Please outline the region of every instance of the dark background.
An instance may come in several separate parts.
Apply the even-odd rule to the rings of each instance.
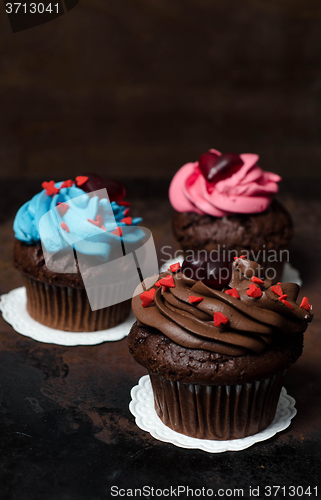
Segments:
[[[321,0],[113,0],[81,0],[77,6],[58,19],[34,28],[13,34],[4,7],[0,4],[0,177],[33,177],[60,180],[89,170],[123,178],[134,177],[170,178],[184,162],[196,160],[202,152],[211,147],[227,152],[255,152],[260,155],[262,168],[287,176],[321,177],[320,112],[321,74]]]

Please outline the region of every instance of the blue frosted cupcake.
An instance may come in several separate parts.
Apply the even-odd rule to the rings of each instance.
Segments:
[[[85,176],[78,176],[75,181],[71,180],[60,182],[49,181],[42,184],[43,190],[22,206],[15,217],[14,226],[15,237],[14,258],[15,267],[22,273],[27,293],[27,308],[31,317],[42,324],[60,330],[79,331],[93,331],[111,328],[122,322],[130,313],[130,299],[124,300],[122,276],[126,276],[126,267],[129,263],[120,258],[124,247],[143,239],[145,235],[137,225],[143,219],[130,217],[129,203],[124,201],[125,190],[121,184],[116,181],[105,181],[92,173]],[[108,269],[108,288],[113,297],[106,299],[106,283],[102,283],[102,265],[112,263]],[[137,278],[134,283],[126,283],[126,287],[134,290],[137,285]],[[105,303],[111,304],[104,308]]]

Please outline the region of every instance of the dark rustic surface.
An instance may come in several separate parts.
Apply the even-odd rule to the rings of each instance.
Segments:
[[[110,486],[138,488],[147,485],[161,488],[180,485],[212,488],[287,485],[320,486],[321,446],[320,412],[321,408],[320,311],[321,236],[319,232],[321,213],[319,194],[320,185],[292,181],[284,185],[281,193],[286,205],[292,212],[296,228],[296,235],[291,254],[291,261],[301,272],[304,283],[303,291],[314,305],[315,318],[305,337],[304,354],[289,372],[286,383],[287,390],[296,400],[298,414],[288,429],[269,440],[241,452],[231,452],[215,455],[196,450],[185,450],[158,441],[137,427],[128,409],[131,389],[145,372],[129,355],[126,340],[94,346],[68,347],[43,344],[19,335],[4,320],[0,318],[0,500],[105,500],[111,498]],[[19,274],[12,268],[11,255],[13,242],[12,223],[14,212],[29,196],[39,190],[39,182],[21,182],[0,184],[2,246],[0,250],[0,293],[4,293],[22,284]],[[169,222],[171,211],[166,194],[168,182],[160,183],[134,181],[128,184],[128,190],[135,212],[143,215],[146,226],[151,228],[161,257],[161,246],[173,243]]]
[[[140,176],[169,177],[185,162],[197,159],[202,152],[211,147],[226,151],[259,153],[263,167],[284,175],[300,174],[304,168],[305,175],[320,176],[321,147],[320,138],[321,119],[320,106],[321,76],[321,4],[319,0],[113,0],[80,0],[79,4],[68,13],[55,20],[29,30],[12,34],[2,1],[0,7],[0,177],[48,175],[58,181],[68,169],[74,176],[89,168],[95,172],[116,171],[118,176]]]

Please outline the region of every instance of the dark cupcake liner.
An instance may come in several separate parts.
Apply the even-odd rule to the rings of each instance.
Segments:
[[[66,286],[59,286],[33,279],[25,275],[23,276],[27,294],[27,309],[31,317],[43,325],[56,329],[74,332],[87,332],[108,329],[116,326],[125,320],[130,313],[131,301],[129,300],[107,307],[92,311],[85,289],[79,289]]]
[[[175,382],[150,372],[151,382],[154,396],[155,410],[164,424],[175,431],[195,438],[213,440],[226,440],[237,439],[256,434],[270,425],[274,418],[286,371],[285,370],[268,379],[240,385],[208,386]]]

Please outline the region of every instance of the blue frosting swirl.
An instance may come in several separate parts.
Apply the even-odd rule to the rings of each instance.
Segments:
[[[71,246],[78,251],[86,255],[95,255],[103,260],[107,259],[112,249],[119,237],[111,232],[118,226],[123,228],[122,240],[127,244],[136,243],[145,237],[145,232],[137,226],[143,218],[132,218],[131,226],[121,221],[125,216],[126,207],[97,196],[92,196],[76,186],[61,188],[57,194],[48,196],[45,189],[37,194],[19,209],[14,220],[13,228],[17,239],[28,244],[33,244],[41,241],[47,251],[54,254],[67,246]],[[57,208],[60,203],[65,203],[69,207],[65,213]],[[88,220],[97,221],[97,216],[102,218],[103,226],[96,225]],[[59,189],[63,182],[57,182],[54,186]]]

